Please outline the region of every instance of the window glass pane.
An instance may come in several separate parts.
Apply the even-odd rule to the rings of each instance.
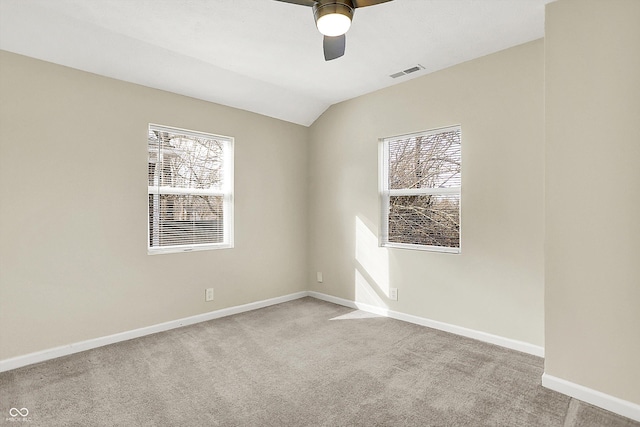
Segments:
[[[155,247],[200,244],[222,243],[224,239],[224,213],[222,196],[180,195],[161,194],[163,195],[149,195],[149,207],[150,246]]]
[[[198,137],[194,135],[186,135],[178,133],[171,133],[158,130],[150,129],[148,142],[149,146],[149,185],[155,185],[181,188],[204,189],[221,189],[224,185],[224,141],[213,138]]]
[[[461,140],[460,129],[447,131],[425,135],[417,135],[388,141],[389,170],[388,175],[388,189],[396,189],[438,188],[461,187]]]
[[[460,228],[460,195],[413,195],[411,196],[393,196],[389,197],[388,238],[389,243],[398,243],[455,248],[460,248],[459,232]]]

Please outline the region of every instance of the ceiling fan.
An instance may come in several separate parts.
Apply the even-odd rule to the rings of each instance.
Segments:
[[[344,55],[346,43],[346,38],[345,34],[350,27],[355,9],[387,2],[393,0],[275,0],[278,1],[312,7],[315,21],[318,29],[324,36],[323,47],[324,51],[325,61],[329,61],[340,57]]]

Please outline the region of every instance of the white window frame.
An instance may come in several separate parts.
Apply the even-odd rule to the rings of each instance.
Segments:
[[[213,243],[181,245],[151,247],[150,210],[148,205],[147,232],[147,251],[149,255],[208,250],[234,248],[234,186],[233,182],[234,174],[234,138],[220,135],[149,123],[148,130],[158,131],[223,141],[223,156],[224,172],[223,187],[219,189],[180,188],[167,186],[148,185],[148,195],[159,196],[163,194],[182,195],[194,195],[223,196],[223,241],[219,243]],[[154,220],[158,219],[158,215],[154,215]],[[159,203],[154,203],[155,208]],[[159,175],[156,174],[156,181]]]
[[[441,133],[456,131],[462,133],[460,124],[446,127],[382,138],[379,139],[379,198],[381,214],[381,218],[379,230],[379,247],[407,249],[457,254],[461,253],[462,243],[462,206],[461,187],[435,188],[401,189],[389,189],[389,164],[390,162],[388,145],[390,141],[415,137],[426,136]],[[390,196],[411,196],[413,195],[458,195],[460,199],[459,209],[460,227],[458,234],[459,242],[459,247],[451,247],[424,245],[393,242],[389,242],[389,228]]]

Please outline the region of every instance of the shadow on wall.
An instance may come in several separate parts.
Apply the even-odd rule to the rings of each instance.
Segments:
[[[378,238],[359,216],[355,216],[355,302],[374,306],[382,308],[388,308],[387,304],[383,301],[383,296],[389,298],[390,284],[389,259],[388,248],[383,248],[378,246]]]

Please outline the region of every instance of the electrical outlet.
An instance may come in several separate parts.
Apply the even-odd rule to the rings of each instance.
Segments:
[[[398,289],[396,288],[390,288],[389,291],[389,299],[396,301],[398,300]]]
[[[323,277],[322,272],[317,272],[317,281],[318,283],[322,283],[323,281]]]
[[[205,292],[205,301],[213,301],[214,299],[214,288],[207,288]]]

